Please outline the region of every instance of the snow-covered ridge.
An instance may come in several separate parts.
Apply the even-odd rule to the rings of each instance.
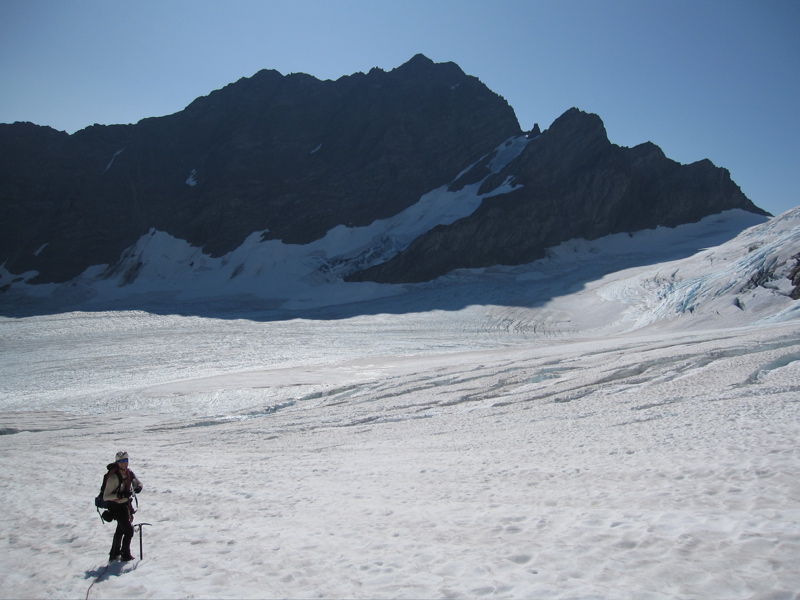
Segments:
[[[67,284],[29,285],[36,273],[11,274],[0,264],[0,299],[7,304],[19,301],[47,304],[53,311],[180,307],[187,304],[224,301],[258,310],[299,311],[377,301],[385,312],[413,312],[438,309],[457,310],[477,303],[515,308],[490,310],[484,327],[539,336],[604,330],[627,331],[686,317],[712,327],[783,321],[800,316],[800,303],[789,298],[794,288],[789,276],[800,254],[800,207],[770,220],[741,210],[727,211],[688,225],[613,235],[593,241],[572,240],[550,249],[546,258],[526,265],[455,271],[430,283],[398,285],[343,282],[346,275],[390,259],[423,233],[439,225],[450,224],[473,213],[484,198],[514,190],[513,180],[488,194],[478,194],[482,181],[452,192],[445,185],[422,196],[417,203],[396,216],[361,227],[337,226],[317,241],[302,246],[264,239],[264,232],[253,232],[236,250],[217,258],[162,231],[151,230],[128,249],[115,265],[95,265]],[[533,141],[521,136],[501,144],[489,165],[497,173]]]
[[[480,182],[452,192],[443,186],[422,196],[417,203],[395,216],[363,227],[336,226],[321,239],[306,245],[286,244],[278,240],[263,240],[263,231],[254,232],[235,250],[219,258],[213,258],[202,250],[164,232],[152,229],[124,253],[115,265],[95,265],[66,285],[81,292],[86,299],[111,300],[138,294],[169,293],[175,301],[245,294],[267,299],[295,299],[302,305],[308,306],[314,290],[327,283],[340,283],[344,276],[392,257],[420,235],[439,225],[448,225],[473,213],[485,198],[511,191],[516,186],[511,181],[487,194],[478,194]],[[350,284],[324,293],[326,303],[333,304],[395,293],[390,287],[373,284]],[[36,272],[14,275],[0,267],[0,287],[6,286],[40,298],[65,292],[63,285],[27,285]],[[530,140],[521,136],[506,141],[499,147],[491,165],[492,173],[501,170],[522,151]],[[187,185],[196,185],[196,171],[192,170],[186,181]]]

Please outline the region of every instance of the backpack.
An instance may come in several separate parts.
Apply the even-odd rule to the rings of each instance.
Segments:
[[[109,478],[112,474],[116,475],[118,482],[117,490],[123,487],[123,478],[114,462],[107,465],[107,472],[104,474],[99,493],[95,498],[95,503],[96,509],[102,520],[110,523],[113,519],[108,509],[114,504],[118,504],[103,499],[105,488]],[[132,471],[128,468],[126,480],[127,487],[130,488],[131,483],[135,476]],[[101,514],[100,509],[105,509]],[[138,507],[138,498],[136,501]]]

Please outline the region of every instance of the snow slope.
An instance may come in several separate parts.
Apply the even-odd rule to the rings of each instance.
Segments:
[[[0,470],[5,476],[0,502],[0,598],[83,597],[103,570],[112,532],[94,513],[92,501],[105,465],[120,447],[131,453],[131,467],[145,484],[137,520],[153,524],[144,531],[144,558],[113,566],[91,587],[89,598],[311,598],[797,599],[800,588],[800,453],[800,320],[785,279],[800,248],[800,209],[751,228],[720,246],[748,214],[728,213],[691,226],[565,243],[531,265],[456,272],[429,284],[372,290],[353,305],[310,294],[259,306],[205,304],[202,311],[83,311],[0,319]],[[661,262],[666,246],[674,260]]]
[[[372,264],[386,260],[406,247],[411,241],[438,225],[447,225],[474,212],[485,198],[509,192],[516,186],[509,180],[490,193],[479,194],[482,181],[451,192],[445,185],[422,196],[418,202],[395,216],[361,227],[336,226],[320,240],[304,245],[285,244],[279,240],[263,240],[263,231],[254,232],[236,250],[216,259],[185,241],[153,229],[124,253],[117,264],[92,266],[79,277],[65,284],[32,285],[28,283],[37,273],[12,274],[0,265],[0,286],[6,293],[5,304],[25,302],[28,298],[62,308],[99,309],[128,301],[167,304],[183,303],[221,297],[246,296],[250,305],[256,298],[262,306],[305,309],[315,306],[347,303],[395,294],[403,288],[366,283],[342,285],[342,277]],[[532,141],[521,135],[503,142],[488,165],[491,173],[499,172]]]

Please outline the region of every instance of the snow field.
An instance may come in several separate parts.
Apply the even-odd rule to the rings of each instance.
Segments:
[[[455,272],[427,285],[351,287],[315,269],[342,250],[341,240],[319,256],[292,255],[317,275],[283,284],[288,296],[203,299],[173,306],[157,259],[151,274],[109,299],[81,285],[53,291],[51,314],[0,319],[0,434],[0,598],[86,597],[98,598],[390,598],[685,599],[800,600],[800,459],[796,445],[800,430],[800,303],[790,300],[786,277],[800,248],[799,208],[711,249],[753,218],[737,210],[684,227],[566,242],[533,264]],[[146,522],[143,559],[104,568],[113,529],[95,515],[92,502],[106,465],[121,447],[131,453],[131,467],[145,484],[137,522]],[[61,312],[67,297],[98,309],[107,299],[150,311]],[[12,288],[4,300],[22,313],[31,301]],[[173,242],[154,232],[146,246],[157,255]],[[263,256],[253,254],[244,269],[255,283]],[[357,238],[362,233],[342,228],[331,237]],[[214,278],[236,267],[230,258]]]
[[[501,346],[430,352],[459,330],[482,330],[472,323],[486,308],[437,317],[438,333],[427,316],[408,315],[408,337],[380,334],[406,316],[376,317],[313,323],[317,342],[340,339],[338,349],[294,350],[295,368],[285,368],[282,348],[256,368],[256,357],[268,348],[255,342],[241,353],[219,350],[246,337],[277,336],[284,324],[127,314],[59,319],[49,334],[27,339],[28,375],[18,373],[13,385],[30,410],[2,411],[0,428],[18,432],[0,436],[0,467],[7,483],[0,499],[1,597],[81,597],[103,568],[112,532],[93,512],[92,501],[105,465],[120,446],[131,452],[131,467],[145,483],[138,520],[154,524],[144,530],[144,560],[116,567],[92,588],[90,597],[473,598],[795,598],[800,585],[798,410],[800,326],[796,323],[718,331],[662,332],[615,338],[530,342],[521,334]],[[88,392],[51,365],[51,375],[65,405],[83,410],[56,410],[55,391],[43,387],[26,395],[27,382],[40,378],[57,351],[68,366],[86,354],[85,381],[96,382]],[[216,375],[207,375],[198,356],[187,351],[180,365],[176,332],[196,331],[194,350],[217,339]],[[136,367],[136,384],[103,349],[126,332],[134,354],[151,358]],[[120,373],[115,398],[144,403],[130,410],[96,402],[96,389],[109,389],[114,373]],[[40,331],[48,329],[43,317],[2,322],[6,341],[38,320]],[[84,338],[89,330],[96,345],[55,342]],[[3,377],[20,364],[3,365]]]

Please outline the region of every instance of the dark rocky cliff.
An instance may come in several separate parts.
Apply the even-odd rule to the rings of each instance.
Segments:
[[[298,245],[316,240],[337,224],[362,225],[396,214],[417,201],[421,195],[450,181],[460,170],[521,129],[506,101],[452,63],[436,64],[420,54],[389,73],[378,69],[324,82],[304,74],[283,75],[265,70],[198,99],[179,113],[126,126],[93,126],[71,135],[30,124],[0,125],[0,262],[11,272],[39,271],[37,282],[66,281],[93,264],[113,264],[123,251],[151,228],[160,229],[218,256],[236,248],[251,232],[268,229],[267,237]]]
[[[598,116],[571,109],[554,122],[550,128],[530,142],[522,153],[501,172],[485,179],[481,191],[487,193],[511,177],[517,186],[513,192],[487,198],[473,214],[448,226],[440,226],[417,238],[409,247],[389,261],[353,275],[348,280],[395,283],[427,281],[457,268],[523,264],[544,256],[545,249],[574,238],[594,239],[610,234],[692,222],[727,209],[738,208],[761,214],[767,214],[749,201],[731,179],[727,170],[715,167],[708,159],[684,166],[667,158],[657,146],[648,143],[632,148],[619,147],[609,142],[602,122]]]
[[[761,213],[730,179],[728,172],[706,161],[684,166],[670,160],[652,143],[625,149],[609,143],[600,118],[572,109],[541,133],[537,125],[525,150],[501,172],[491,175],[486,163],[503,140],[523,134],[508,102],[452,63],[436,64],[420,55],[388,73],[378,69],[324,82],[307,75],[262,71],[194,101],[182,112],[129,125],[93,126],[72,135],[27,123],[0,126],[0,263],[11,273],[39,272],[33,283],[69,281],[91,265],[112,264],[151,227],[187,241],[215,257],[232,251],[252,232],[268,230],[264,237],[298,245],[312,242],[337,225],[362,226],[399,213],[432,189],[449,184],[454,189],[479,182],[486,193],[510,179],[518,186],[513,192],[487,198],[473,215],[424,234],[393,259],[349,276],[356,281],[407,282],[428,280],[456,268],[528,262],[543,255],[545,248],[575,237],[595,238],[611,233],[690,222],[733,207]],[[456,182],[453,178],[474,163]]]

